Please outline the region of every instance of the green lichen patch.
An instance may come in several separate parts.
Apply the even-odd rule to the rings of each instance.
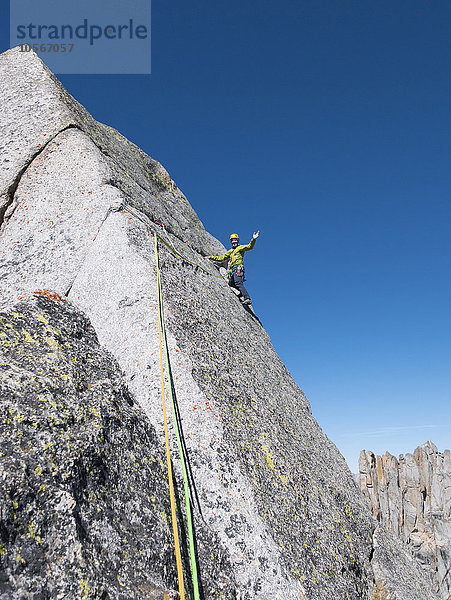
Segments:
[[[173,590],[177,588],[170,525],[162,515],[170,514],[163,450],[147,420],[135,404],[113,359],[99,346],[96,335],[85,316],[67,303],[60,303],[44,297],[38,297],[20,303],[0,316],[1,361],[0,390],[1,406],[0,431],[1,448],[0,471],[7,476],[0,479],[0,568],[2,575],[0,594],[2,598],[48,598],[59,597],[84,598],[143,598],[142,589],[160,589],[174,598]]]

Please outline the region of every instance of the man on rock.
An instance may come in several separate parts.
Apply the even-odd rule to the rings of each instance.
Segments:
[[[254,248],[255,242],[258,237],[260,232],[258,231],[254,233],[249,244],[243,245],[239,245],[239,236],[235,233],[230,236],[230,240],[232,245],[231,249],[221,256],[209,256],[208,258],[219,263],[229,258],[228,267],[228,277],[229,285],[240,291],[240,299],[243,304],[251,305],[251,300],[249,294],[243,284],[245,280],[243,258],[245,252]]]

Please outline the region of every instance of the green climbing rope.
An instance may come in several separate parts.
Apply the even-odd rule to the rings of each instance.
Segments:
[[[158,248],[157,239],[161,238],[154,232],[155,249],[157,272],[157,277],[159,316],[161,327],[166,366],[169,393],[173,423],[178,447],[182,471],[186,511],[189,546],[189,550],[192,580],[194,596],[194,600],[199,600],[199,585],[197,569],[197,561],[194,538],[194,531],[191,510],[191,502],[188,478],[185,460],[178,423],[175,406],[175,401],[172,389],[172,377],[170,365],[169,354],[164,318],[162,288],[158,257]]]

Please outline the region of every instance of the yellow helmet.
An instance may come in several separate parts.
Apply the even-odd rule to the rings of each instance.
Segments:
[[[235,233],[234,233],[230,235],[230,240],[235,239],[239,240],[239,235]]]

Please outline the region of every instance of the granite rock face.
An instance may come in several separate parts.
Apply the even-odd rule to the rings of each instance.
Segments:
[[[369,504],[375,518],[402,541],[407,543],[412,553],[424,567],[425,571],[432,579],[441,598],[447,600],[451,599],[451,450],[439,453],[434,443],[428,442],[414,450],[413,454],[402,455],[397,459],[388,453],[383,456],[376,456],[371,452],[361,451],[359,464],[361,489]]]
[[[162,166],[112,128],[97,122],[65,89],[34,53],[22,53],[16,48],[0,54],[1,96],[0,129],[1,133],[0,218],[7,221],[23,197],[17,187],[31,163],[45,151],[47,156],[55,152],[55,144],[48,148],[52,141],[72,153],[70,162],[65,165],[69,171],[75,171],[81,175],[80,184],[73,196],[80,200],[95,201],[102,190],[109,194],[116,191],[117,197],[138,208],[152,219],[164,223],[167,229],[182,239],[186,240],[189,231],[190,244],[197,249],[206,248],[209,254],[223,253],[223,246],[206,232],[196,214],[185,197]],[[71,133],[85,132],[85,147],[74,150],[76,143],[71,144]],[[90,168],[98,173],[90,190],[94,197],[86,198],[87,191],[84,186]],[[86,168],[84,180],[79,170],[80,161]],[[61,144],[59,135],[67,132],[68,139]],[[48,191],[52,190],[51,180],[48,180]],[[64,184],[62,180],[59,191]]]
[[[117,363],[99,344],[95,333],[86,316],[69,303],[39,295],[18,303],[12,308],[0,314],[1,367],[0,386],[2,417],[0,428],[1,451],[0,464],[0,497],[1,517],[0,542],[1,566],[0,597],[10,599],[65,598],[174,598],[178,596],[173,557],[167,478],[164,467],[164,451],[152,426],[130,394]],[[205,571],[215,578],[209,580],[207,598],[231,597],[235,588],[230,566],[219,553],[217,560]],[[200,546],[211,547],[217,544],[207,533]],[[205,528],[199,528],[199,541],[204,537]]]
[[[197,500],[194,515],[199,554],[200,574],[204,597],[243,600],[337,600],[372,600],[382,579],[395,600],[437,600],[427,583],[415,584],[423,575],[413,562],[408,564],[390,534],[374,547],[375,522],[340,453],[321,430],[312,415],[308,401],[280,361],[265,330],[251,311],[246,311],[213,266],[202,260],[202,256],[221,253],[224,247],[204,230],[200,220],[164,169],[114,130],[96,122],[63,88],[35,55],[11,50],[0,56],[2,157],[7,167],[0,180],[4,214],[0,238],[0,308],[22,314],[25,309],[11,308],[21,296],[27,301],[36,290],[50,290],[68,300],[73,310],[81,310],[89,320],[101,346],[117,360],[116,378],[122,381],[148,425],[149,448],[154,458],[164,445],[160,382],[154,230],[172,248],[160,243],[160,262],[169,350],[175,388]],[[129,583],[129,591],[122,593],[107,581],[101,584],[110,598],[163,598],[174,591],[173,569],[166,561],[167,530],[155,515],[162,557],[149,571],[161,591],[141,592],[139,575]],[[156,469],[142,472],[157,496],[155,510],[167,505],[167,486],[156,487],[161,473]],[[171,441],[177,490],[183,489],[172,429]],[[18,591],[28,585],[28,574],[13,573]],[[90,548],[79,538],[81,558],[89,565]],[[122,432],[126,451],[133,450],[136,440]],[[110,563],[104,576],[116,578],[116,563]],[[118,500],[113,514],[127,513],[127,506]],[[149,512],[153,509],[137,494],[137,504]],[[119,460],[120,449],[112,449],[112,465]],[[104,581],[92,566],[92,581]],[[144,534],[140,551],[152,542]],[[109,507],[107,493],[98,501]],[[88,383],[93,376],[88,371],[84,376]],[[63,334],[61,344],[70,343]],[[120,485],[127,489],[127,477]]]

